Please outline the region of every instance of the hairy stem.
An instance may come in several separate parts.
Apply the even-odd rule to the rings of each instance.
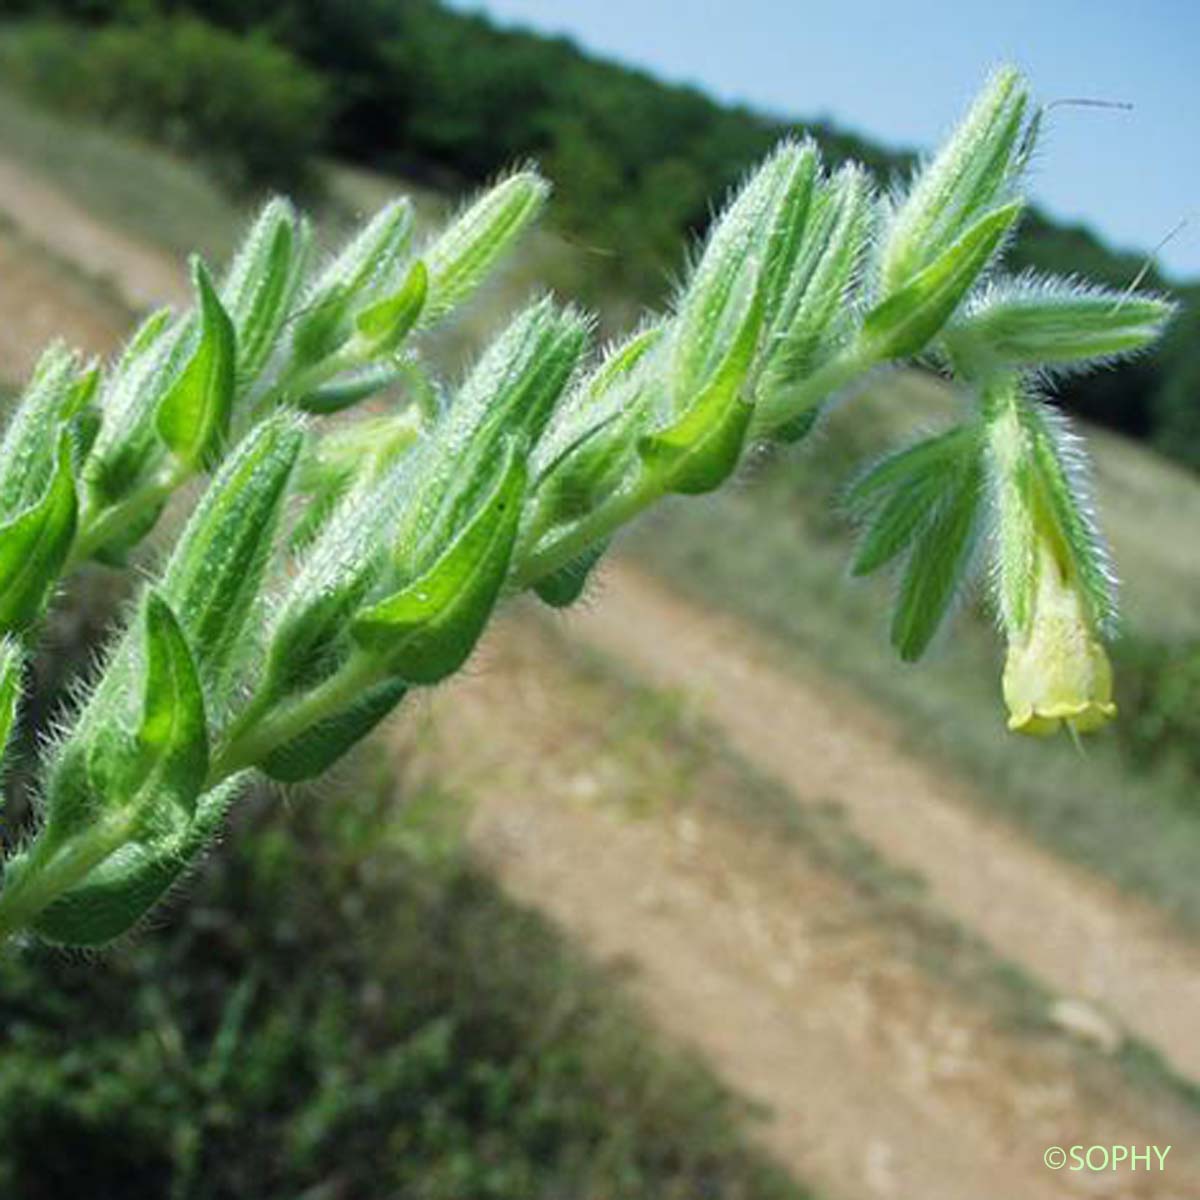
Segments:
[[[213,757],[205,787],[209,789],[241,770],[257,765],[276,750],[360,699],[363,692],[382,678],[378,665],[365,654],[354,653],[341,668],[311,691],[278,704],[260,698],[249,706],[231,728],[222,746]]]
[[[6,871],[3,890],[0,894],[0,947],[14,934],[28,927],[53,901],[79,883],[97,866],[127,842],[131,832],[131,819],[127,811],[108,816],[80,835],[61,842],[44,835],[33,845],[28,858]]]

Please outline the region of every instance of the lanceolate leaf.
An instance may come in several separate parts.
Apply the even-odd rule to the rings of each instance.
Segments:
[[[395,292],[371,304],[356,315],[355,323],[358,334],[370,348],[372,354],[390,353],[398,347],[416,323],[426,299],[428,282],[428,274],[424,263],[418,260],[411,268],[402,286]]]
[[[190,648],[169,605],[153,590],[146,600],[143,719],[138,734],[139,753],[148,767],[141,789],[150,805],[156,807],[169,800],[191,815],[208,770],[208,735],[203,692]]]
[[[64,430],[59,435],[54,471],[40,499],[27,509],[0,527],[0,630],[21,630],[40,616],[70,551],[76,528],[77,508],[70,434]]]
[[[876,360],[908,357],[919,353],[941,329],[988,264],[1021,211],[1021,203],[1014,202],[980,219],[942,254],[901,289],[883,301],[865,317],[862,333],[864,344]]]
[[[885,457],[857,478],[845,492],[844,504],[851,512],[866,512],[884,502],[893,489],[920,475],[943,472],[956,462],[978,435],[970,426],[959,426],[944,433],[923,439],[910,446]]]
[[[996,287],[946,333],[952,349],[963,355],[969,363],[979,359],[988,365],[1044,367],[1110,360],[1146,347],[1158,337],[1175,309],[1168,302],[1149,296],[1085,288],[1067,281],[1046,280]]]
[[[157,429],[165,444],[181,462],[191,469],[198,469],[211,458],[228,429],[235,387],[235,337],[233,325],[221,304],[205,267],[198,259],[194,265],[194,279],[199,301],[200,325],[198,342],[188,362],[160,402],[156,416]]]
[[[761,307],[756,303],[748,312],[723,362],[718,366],[706,388],[670,427],[640,438],[637,448],[646,470],[661,481],[662,490],[697,495],[717,488],[737,466],[754,407],[743,394],[746,375],[753,357],[761,321]]]
[[[245,784],[245,777],[233,777],[198,799],[191,822],[180,836],[152,841],[131,841],[93,868],[82,883],[68,891],[43,911],[33,924],[33,931],[48,941],[66,946],[100,947],[131,931],[195,863],[215,837],[234,799]]]
[[[978,522],[983,481],[982,469],[979,457],[967,460],[957,480],[913,547],[905,573],[893,618],[891,634],[893,644],[904,661],[914,661],[921,656],[940,624],[961,581],[973,544]]]
[[[478,509],[439,558],[423,574],[387,598],[366,609],[355,618],[352,628],[355,639],[367,651],[384,656],[392,670],[411,683],[434,683],[458,669],[469,656],[489,616],[505,579],[520,518],[525,481],[525,465],[511,443],[492,488],[481,500]]]

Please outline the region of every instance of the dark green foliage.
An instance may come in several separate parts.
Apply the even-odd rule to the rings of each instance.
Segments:
[[[0,50],[6,83],[20,87],[42,101],[87,119],[117,123],[207,162],[222,180],[236,188],[295,187],[308,181],[309,158],[322,145],[327,92],[323,83],[281,47],[262,35],[237,36],[186,15],[170,19],[154,17],[87,32],[60,24],[35,24],[9,34]]]
[[[109,953],[103,967],[47,951],[7,956],[0,964],[0,1195],[43,1200],[86,1192],[106,1200],[292,1200],[299,1196],[472,1200],[694,1200],[801,1200],[803,1193],[744,1147],[745,1114],[699,1067],[656,1049],[606,981],[582,963],[540,919],[506,901],[460,854],[453,831],[430,815],[447,811],[447,796],[418,796],[399,821],[391,790],[367,784],[352,804],[301,805],[287,815],[272,801],[247,805],[231,843],[191,885],[189,903],[153,935]]]
[[[1143,770],[1168,764],[1185,772],[1194,799],[1200,782],[1200,642],[1171,643],[1128,634],[1113,647],[1117,686],[1117,701],[1123,717],[1115,726],[1123,748],[1132,763]]]

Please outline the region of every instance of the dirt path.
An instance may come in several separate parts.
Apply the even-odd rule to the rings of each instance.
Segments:
[[[626,562],[615,561],[606,570],[598,602],[569,617],[571,634],[624,662],[655,685],[678,690],[748,758],[792,788],[802,800],[828,799],[846,807],[857,832],[893,863],[914,870],[926,880],[935,900],[960,923],[980,934],[999,952],[1060,993],[1092,1001],[1156,1049],[1180,1072],[1200,1081],[1200,951],[1170,930],[1161,915],[1146,904],[1047,853],[973,802],[964,783],[913,758],[902,748],[900,731],[824,678],[803,679],[777,668],[771,647],[729,616],[699,610]]]
[[[684,769],[645,761],[655,748],[611,736],[627,697],[618,686],[580,682],[555,640],[530,622],[517,620],[498,631],[474,676],[437,693],[418,741],[440,777],[472,797],[471,839],[510,891],[553,916],[599,960],[634,967],[629,983],[646,1009],[672,1036],[699,1049],[729,1083],[770,1111],[760,1134],[778,1159],[829,1196],[910,1200],[1046,1200],[1077,1196],[1178,1200],[1200,1193],[1200,1116],[1154,1090],[1133,1088],[1114,1065],[1062,1037],[1004,1026],[984,999],[917,964],[905,945],[912,933],[883,920],[847,879],[771,828],[737,815],[739,780],[710,758]],[[1050,1172],[1041,1161],[1051,1145],[1173,1145],[1167,1172],[1139,1175]],[[622,570],[608,588],[610,611],[629,617],[638,592]]]
[[[128,326],[128,312],[99,294],[99,289],[66,267],[47,258],[36,245],[11,230],[0,228],[0,379],[15,387],[26,380],[46,345],[59,338],[91,355],[103,355],[112,349]]]
[[[172,256],[128,236],[97,219],[67,195],[20,164],[0,155],[0,209],[26,238],[51,249],[56,257],[72,262],[84,275],[109,282],[132,310],[143,310],[166,304],[189,303],[188,282],[179,262]]]

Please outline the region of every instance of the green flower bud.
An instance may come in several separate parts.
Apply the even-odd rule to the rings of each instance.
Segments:
[[[538,533],[591,511],[640,471],[637,440],[648,428],[665,385],[661,382],[665,329],[658,324],[639,331],[611,350],[597,369],[574,388],[557,411],[534,453],[531,466],[533,482],[528,525]]]
[[[463,303],[485,280],[539,215],[549,195],[549,184],[533,171],[525,169],[505,179],[470,203],[431,244],[423,254],[429,273],[428,297],[421,319],[422,326],[429,326]]]
[[[884,244],[881,262],[882,293],[886,298],[898,292],[948,250],[995,205],[1007,203],[1028,156],[1027,121],[1029,98],[1026,83],[1014,68],[999,69],[934,159],[922,169],[893,216]]]
[[[238,349],[239,386],[247,387],[258,377],[277,343],[296,296],[308,258],[311,244],[311,229],[286,200],[276,197],[265,206],[240,246],[221,289],[221,298],[234,327]]]
[[[355,332],[355,317],[400,287],[413,233],[413,208],[407,199],[397,199],[387,205],[362,229],[304,293],[286,363],[277,368],[285,374],[301,374],[341,350]]]
[[[281,413],[261,424],[224,463],[181,535],[161,578],[160,592],[173,607],[196,652],[197,661],[214,704],[224,695],[224,684],[247,637],[248,625],[259,597],[288,492],[289,482],[304,438],[298,419]]]
[[[763,341],[765,358],[756,392],[767,422],[773,411],[797,408],[797,400],[804,384],[841,349],[854,327],[855,311],[848,298],[859,277],[871,233],[873,198],[870,181],[860,168],[846,167],[817,190],[803,239],[789,278],[787,291],[773,327]]]

